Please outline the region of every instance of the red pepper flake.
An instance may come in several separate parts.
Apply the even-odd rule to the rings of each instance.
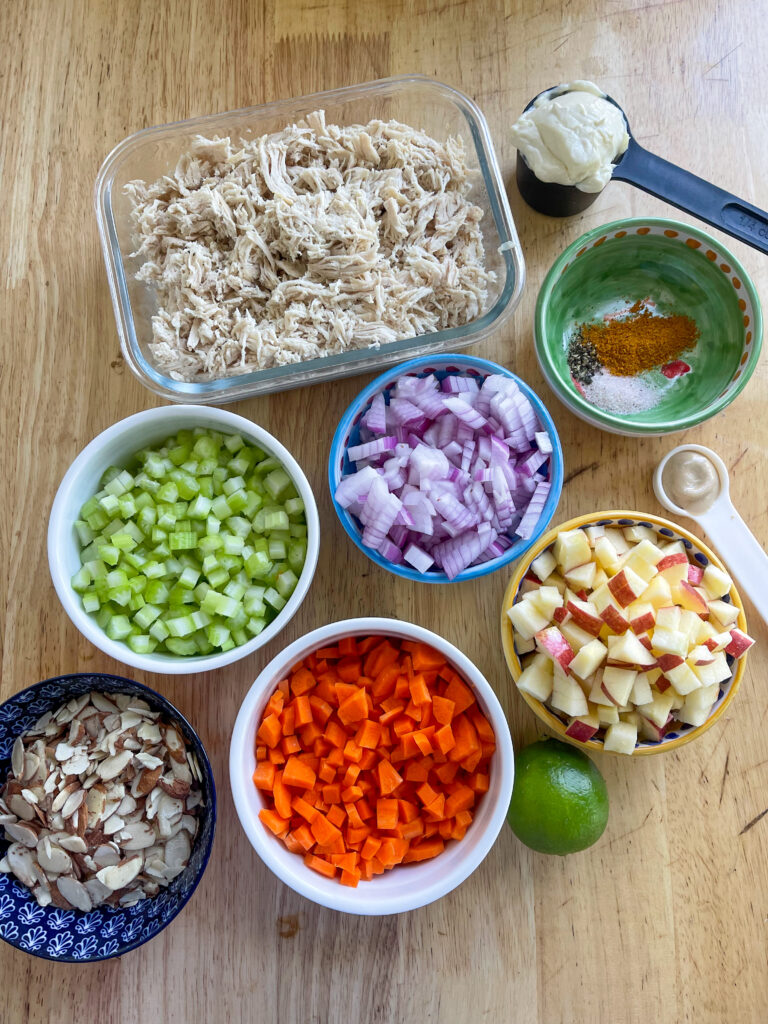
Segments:
[[[686,374],[691,371],[691,366],[682,360],[676,360],[665,365],[661,369],[661,373],[665,375],[667,378],[672,379]]]

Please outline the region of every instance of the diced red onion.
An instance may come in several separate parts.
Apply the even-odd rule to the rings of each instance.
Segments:
[[[355,462],[389,451],[394,451],[396,444],[396,438],[387,436],[361,445],[354,446],[349,448],[347,453],[350,460]]]
[[[422,548],[411,542],[404,551],[402,556],[404,560],[410,564],[420,572],[425,573],[434,563],[433,557]]]

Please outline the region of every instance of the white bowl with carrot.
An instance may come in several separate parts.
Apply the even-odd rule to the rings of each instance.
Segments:
[[[467,878],[487,855],[504,823],[513,787],[514,755],[508,724],[497,698],[484,676],[465,655],[443,638],[417,625],[384,618],[355,618],[329,624],[302,637],[277,655],[257,678],[241,705],[230,746],[230,779],[236,810],[250,843],[268,867],[285,883],[308,899],[329,908],[362,915],[396,914],[424,906],[447,894]]]

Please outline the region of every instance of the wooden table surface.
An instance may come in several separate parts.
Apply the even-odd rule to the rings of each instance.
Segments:
[[[468,92],[488,116],[527,262],[526,292],[510,323],[473,351],[515,369],[548,401],[566,450],[566,483],[555,521],[610,506],[662,512],[651,491],[651,470],[671,441],[616,438],[580,423],[558,404],[540,378],[533,351],[532,320],[536,292],[553,259],[584,230],[621,216],[678,212],[626,185],[613,183],[584,216],[559,222],[527,209],[516,192],[508,128],[527,99],[549,84],[591,78],[624,104],[639,142],[759,205],[768,205],[768,73],[762,41],[765,7],[757,2],[601,0],[408,0],[166,0],[5,0],[0,6],[2,353],[0,384],[2,513],[1,698],[51,675],[87,669],[122,670],[79,635],[60,607],[49,578],[45,542],[49,506],[65,469],[88,440],[124,416],[160,403],[132,377],[121,356],[92,207],[92,186],[102,159],[122,137],[143,127],[399,73],[423,71]],[[227,745],[240,700],[263,665],[288,641],[331,620],[364,613],[397,616],[436,630],[462,648],[492,682],[507,712],[516,746],[534,739],[540,730],[508,678],[498,636],[498,612],[508,572],[447,589],[409,584],[377,568],[348,542],[333,514],[324,477],[332,426],[366,379],[359,379],[242,402],[232,408],[277,434],[303,465],[317,494],[322,524],[321,558],[310,596],[276,642],[227,670],[185,678],[140,676],[178,705],[197,727],[210,753],[219,787],[220,815],[212,861],[189,907],[157,939],[122,959],[91,967],[58,965],[0,946],[0,1020],[4,1022],[256,1022],[288,1024],[444,1022],[755,1022],[768,1020],[768,744],[765,737],[768,633],[753,611],[748,622],[758,641],[737,698],[723,719],[696,743],[664,756],[639,759],[599,758],[612,800],[609,825],[596,847],[564,859],[533,854],[505,828],[485,862],[458,891],[415,913],[374,919],[341,916],[311,904],[280,883],[259,860],[238,825],[228,786]],[[763,545],[768,547],[768,365],[764,358],[746,391],[726,413],[676,439],[712,445],[731,469],[733,498]],[[763,293],[768,289],[768,261],[754,250],[726,239]]]

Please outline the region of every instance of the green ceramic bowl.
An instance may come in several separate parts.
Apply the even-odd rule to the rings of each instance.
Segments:
[[[721,243],[697,228],[666,219],[626,219],[598,227],[580,237],[553,263],[536,300],[535,334],[537,356],[544,375],[559,399],[581,419],[610,432],[633,436],[655,436],[687,429],[708,419],[725,409],[743,389],[757,365],[762,339],[762,316],[757,292],[742,266]],[[691,367],[690,372],[670,380],[657,369],[636,378],[624,378],[619,390],[612,384],[610,411],[594,403],[596,387],[589,386],[583,394],[572,379],[567,360],[568,345],[581,324],[596,321],[649,298],[660,314],[684,314],[695,320],[700,332],[695,348],[680,357]],[[630,412],[628,402],[637,403],[637,408]]]

